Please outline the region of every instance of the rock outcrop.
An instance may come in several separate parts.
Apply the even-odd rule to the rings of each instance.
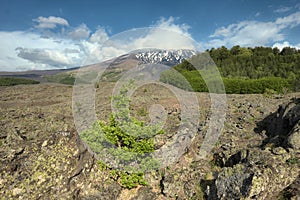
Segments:
[[[271,199],[276,197],[282,191],[298,179],[299,179],[300,165],[299,144],[300,146],[299,135],[300,111],[300,103],[299,99],[295,99],[291,102],[280,106],[278,110],[267,117],[258,124],[257,130],[266,133],[267,138],[262,142],[261,146],[240,150],[235,154],[231,155],[223,152],[214,155],[214,159],[216,164],[221,167],[214,184],[216,189],[217,199]],[[214,194],[208,193],[208,199],[215,199]]]

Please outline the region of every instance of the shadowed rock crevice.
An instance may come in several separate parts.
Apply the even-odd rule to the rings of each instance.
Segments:
[[[286,148],[290,147],[291,141],[289,141],[289,137],[294,137],[292,136],[297,130],[293,130],[300,119],[300,99],[293,98],[290,102],[279,106],[278,110],[276,112],[272,113],[261,121],[257,123],[257,127],[254,130],[255,132],[266,136],[266,139],[262,143],[262,148],[266,148],[266,145],[271,144],[277,147],[282,147]],[[298,139],[298,137],[294,139]]]
[[[212,163],[222,169],[217,169],[217,176],[212,180],[206,181],[202,181],[203,190],[205,191],[207,199],[218,199],[222,200],[229,199],[271,199],[280,196],[289,199],[298,195],[299,191],[295,185],[299,186],[299,149],[300,141],[299,137],[300,123],[300,99],[292,99],[290,102],[279,106],[278,110],[266,117],[261,121],[257,123],[257,127],[255,129],[256,133],[264,134],[266,136],[261,146],[254,147],[238,150],[234,148],[226,148],[225,150],[214,153]],[[215,191],[210,189],[215,187]]]

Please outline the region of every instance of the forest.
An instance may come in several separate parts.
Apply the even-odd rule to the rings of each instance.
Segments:
[[[277,48],[265,47],[253,47],[255,48],[235,46],[229,49],[223,46],[217,49],[213,48],[206,51],[214,61],[221,75],[225,87],[226,93],[239,93],[243,94],[271,92],[278,93],[300,91],[300,50],[290,47],[284,47],[281,51]],[[187,60],[182,63],[172,68],[178,72],[188,81],[194,91],[201,92],[208,92],[208,89],[203,79],[199,73]],[[161,74],[160,81],[172,84],[183,89],[188,89],[184,83],[184,80],[171,70],[167,70]]]

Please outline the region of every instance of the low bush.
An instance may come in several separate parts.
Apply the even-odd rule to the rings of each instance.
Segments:
[[[6,77],[1,77],[0,80],[0,86],[11,86],[23,84],[38,84],[41,82],[33,80],[29,79],[22,78]]]
[[[145,126],[143,122],[129,116],[129,111],[125,106],[129,104],[129,100],[127,96],[128,88],[132,86],[129,84],[121,88],[120,95],[113,96],[113,104],[117,106],[117,111],[111,115],[108,123],[102,121],[98,121],[94,123],[93,127],[81,133],[80,136],[83,141],[88,144],[91,150],[98,155],[100,162],[99,168],[102,170],[107,169],[109,170],[112,178],[119,181],[123,187],[130,189],[139,185],[143,185],[147,184],[143,177],[143,172],[151,169],[158,168],[159,164],[158,162],[151,154],[154,150],[154,141],[153,137],[158,134],[163,134],[164,131],[155,126]],[[102,161],[108,159],[113,160],[113,166],[110,166]]]
[[[70,85],[74,85],[75,79],[76,78],[72,76],[68,76],[64,78],[59,81],[59,83]]]

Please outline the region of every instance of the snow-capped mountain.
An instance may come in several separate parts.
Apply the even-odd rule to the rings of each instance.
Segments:
[[[193,50],[188,50],[184,49],[180,50],[168,50],[152,49],[148,49],[150,50],[145,50],[134,52],[136,59],[138,59],[141,63],[150,64],[156,63],[157,64],[161,64],[169,66],[173,66],[178,64],[182,62],[185,58],[186,59],[190,58],[197,53]]]

